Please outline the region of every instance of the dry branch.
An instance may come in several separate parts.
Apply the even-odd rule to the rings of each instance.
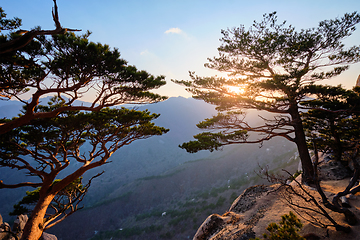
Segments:
[[[0,45],[0,55],[3,54],[15,51],[29,44],[32,40],[38,36],[45,35],[50,35],[63,34],[69,31],[73,32],[74,31],[82,31],[77,29],[63,28],[60,23],[58,13],[58,9],[57,5],[56,0],[52,0],[54,1],[54,6],[52,12],[53,19],[56,27],[56,29],[52,30],[34,30],[28,31],[24,30],[20,30],[21,33],[25,33],[23,35],[6,43]]]

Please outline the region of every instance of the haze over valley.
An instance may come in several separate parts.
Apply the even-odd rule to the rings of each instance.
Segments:
[[[94,180],[83,202],[84,208],[47,231],[54,234],[60,239],[108,239],[112,236],[126,236],[126,239],[182,239],[191,238],[204,219],[211,213],[223,213],[228,209],[234,199],[246,188],[252,185],[264,182],[255,172],[259,171],[259,165],[264,166],[268,165],[272,169],[279,171],[283,168],[293,171],[297,170],[298,162],[295,145],[285,139],[277,138],[265,143],[261,148],[256,144],[226,146],[223,150],[211,152],[207,151],[191,154],[177,146],[181,143],[192,140],[192,136],[200,131],[195,126],[199,121],[210,117],[216,113],[213,106],[192,98],[174,97],[163,102],[137,107],[141,110],[147,109],[151,112],[161,114],[155,124],[171,129],[168,133],[161,136],[155,136],[145,140],[138,140],[112,154],[111,162],[84,175],[84,182],[94,175],[104,170],[104,174]],[[20,200],[25,195],[25,189],[1,189],[1,199],[0,210],[5,220],[12,221],[7,214],[12,210],[12,205]],[[0,173],[9,182],[18,180],[24,175],[14,170],[1,168]],[[5,102],[0,106],[2,114],[18,113],[20,106],[15,102]],[[252,112],[247,115],[251,124],[259,121],[258,112]]]

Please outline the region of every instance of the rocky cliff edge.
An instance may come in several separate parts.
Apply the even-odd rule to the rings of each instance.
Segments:
[[[233,203],[229,210],[222,215],[216,214],[210,215],[203,223],[197,231],[193,239],[194,240],[245,240],[257,237],[262,238],[262,234],[266,232],[266,228],[270,222],[274,222],[278,223],[281,219],[282,215],[287,214],[291,211],[298,215],[304,225],[299,235],[308,236],[307,239],[347,240],[352,239],[360,239],[360,224],[351,227],[351,232],[347,234],[345,233],[336,231],[332,226],[327,229],[315,226],[306,221],[292,208],[285,201],[283,193],[284,189],[280,188],[279,184],[273,185],[261,185],[253,186],[245,190]],[[321,186],[330,200],[335,194],[344,190],[349,182],[349,177],[348,172],[341,170],[341,166],[333,163],[333,161],[325,159],[320,171],[322,177]],[[351,209],[359,220],[360,218],[360,195],[358,192],[356,195],[348,196]],[[341,225],[348,226],[345,220],[344,215],[327,210],[330,216]],[[308,192],[315,196],[318,202],[322,202],[316,190],[308,186],[304,186]],[[311,215],[324,223],[329,223],[324,217],[312,213]],[[307,203],[302,200],[296,199],[297,203],[302,206],[307,206]],[[291,185],[296,188],[300,188],[294,180]],[[299,176],[296,181],[301,182],[301,176]]]

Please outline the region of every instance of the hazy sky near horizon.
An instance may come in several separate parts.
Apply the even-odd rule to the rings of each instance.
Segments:
[[[130,65],[135,65],[138,69],[145,70],[154,75],[165,75],[168,84],[157,91],[162,94],[169,96],[190,96],[183,87],[172,83],[170,79],[189,79],[187,71],[195,71],[197,75],[204,76],[220,74],[218,72],[205,68],[203,64],[207,62],[207,58],[219,55],[216,48],[220,46],[221,29],[236,27],[242,24],[247,28],[251,26],[254,20],[261,21],[263,13],[277,12],[279,22],[284,20],[298,29],[316,27],[321,20],[339,18],[345,13],[360,11],[360,0],[304,0],[300,1],[290,0],[259,0],[255,1],[231,0],[216,1],[212,0],[108,0],[99,1],[91,0],[58,0],[59,15],[62,26],[69,28],[82,29],[84,34],[88,29],[92,32],[91,41],[107,44],[114,48],[118,48],[122,57],[128,61]],[[1,0],[0,5],[7,13],[7,18],[18,17],[23,20],[22,29],[30,29],[36,26],[40,26],[44,29],[54,29],[51,11],[54,2],[50,0]],[[352,66],[349,70],[333,80],[326,81],[322,83],[336,85],[341,84],[350,89],[354,85],[360,72],[360,63]],[[346,41],[347,46],[360,45],[360,28]]]

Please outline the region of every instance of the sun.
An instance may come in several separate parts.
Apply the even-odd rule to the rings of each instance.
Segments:
[[[237,94],[241,94],[245,93],[245,89],[242,87],[232,86],[228,86],[227,88],[230,93]]]

